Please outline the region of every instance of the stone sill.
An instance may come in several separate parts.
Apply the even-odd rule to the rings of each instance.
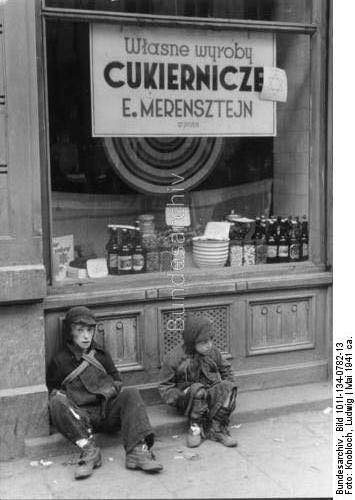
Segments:
[[[36,265],[25,265],[0,267],[0,303],[40,301],[45,297],[47,292],[46,287],[46,275],[44,266],[41,263]]]
[[[226,268],[213,273],[209,272],[194,274],[190,273],[185,276],[183,285],[174,285],[166,273],[158,273],[154,275],[144,275],[113,277],[106,281],[102,279],[89,282],[58,287],[49,287],[44,306],[47,311],[80,304],[92,305],[155,301],[171,299],[173,289],[181,289],[180,296],[186,298],[200,296],[247,293],[261,291],[330,286],[332,282],[332,273],[324,270],[323,266],[317,266],[311,263],[301,263],[297,265],[284,264],[274,265],[271,271],[269,265],[259,266],[264,269],[234,273]]]

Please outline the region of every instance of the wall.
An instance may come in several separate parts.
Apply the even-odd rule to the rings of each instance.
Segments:
[[[47,390],[45,385],[43,299],[46,293],[45,275],[42,256],[42,236],[40,191],[38,101],[35,19],[35,3],[31,0],[13,0],[0,4],[0,203],[0,332],[1,342],[0,365],[0,412],[1,416],[0,439],[0,460],[23,454],[25,435],[38,436],[48,434]]]
[[[111,347],[118,365],[123,367],[127,384],[156,384],[162,358],[176,340],[167,333],[166,323],[171,313],[170,288],[150,284],[135,288],[92,289],[88,293],[68,291],[47,296],[45,271],[43,265],[40,178],[40,140],[44,134],[39,121],[38,87],[41,83],[37,66],[37,35],[40,31],[35,14],[36,0],[12,0],[0,5],[0,139],[1,150],[0,159],[0,326],[1,347],[0,360],[0,459],[5,460],[23,454],[25,437],[46,436],[49,432],[47,403],[48,396],[45,384],[45,363],[59,346],[60,321],[69,306],[82,303],[92,306],[102,320],[98,336]],[[235,279],[191,281],[187,287],[186,305],[198,314],[210,314],[214,320],[218,345],[229,355],[242,389],[252,389],[324,379],[327,375],[330,347],[330,273],[305,266],[302,270],[271,276],[263,274]],[[316,220],[322,228],[322,217],[318,217],[322,207],[320,202]]]

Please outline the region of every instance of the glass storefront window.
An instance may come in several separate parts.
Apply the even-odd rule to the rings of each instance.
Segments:
[[[192,17],[203,17],[268,21],[311,23],[312,0],[193,0],[78,0],[45,0],[44,5],[49,7],[116,12],[161,15],[172,15]]]
[[[276,34],[276,65],[287,72],[288,86],[287,103],[278,102],[276,108],[277,130],[275,137],[118,137],[92,138],[91,113],[89,23],[47,21],[47,57],[51,176],[53,279],[69,282],[87,279],[88,268],[92,277],[105,275],[105,263],[108,268],[108,279],[113,279],[116,275],[165,272],[171,271],[172,261],[184,258],[184,268],[192,272],[202,269],[228,267],[235,271],[262,265],[288,262],[295,263],[308,259],[310,90],[310,38],[305,35]],[[231,222],[226,242],[213,242],[197,238],[204,235],[208,222]],[[184,204],[182,230],[168,224],[174,204]],[[186,179],[184,192],[175,191],[169,170],[173,167]]]

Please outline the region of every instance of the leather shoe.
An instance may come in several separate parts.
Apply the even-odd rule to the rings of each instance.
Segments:
[[[100,467],[102,462],[101,453],[99,448],[93,443],[90,443],[84,447],[79,459],[74,475],[75,479],[83,479],[88,477],[92,475],[94,469]]]
[[[158,472],[162,470],[164,466],[157,462],[153,453],[146,444],[138,444],[133,450],[126,454],[126,468],[131,469],[139,469],[151,473]]]
[[[209,438],[214,441],[220,442],[222,444],[227,447],[237,447],[237,442],[231,435],[229,430],[227,426],[223,425],[219,422],[213,420],[209,434]]]

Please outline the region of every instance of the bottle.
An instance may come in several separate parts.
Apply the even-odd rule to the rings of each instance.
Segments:
[[[282,219],[280,223],[280,232],[279,237],[277,242],[278,250],[277,249],[278,262],[282,263],[284,262],[288,262],[289,256],[289,245],[287,231],[287,221],[286,219]]]
[[[122,244],[119,250],[118,257],[118,274],[128,274],[132,272],[132,260],[133,262],[132,255],[133,251],[132,250],[132,244],[131,244],[129,232],[127,228],[122,228]]]
[[[132,254],[129,249],[128,245],[122,245],[122,246],[119,252],[119,274],[128,274],[132,272]]]
[[[307,216],[305,215],[304,214],[301,226],[301,260],[303,261],[308,260],[309,256],[309,242],[308,225]]]
[[[275,230],[275,220],[270,218],[267,230],[266,240],[267,244],[267,260],[266,258],[267,263],[276,263],[277,261],[277,244]]]
[[[291,219],[291,227],[289,239],[289,261],[292,262],[296,262],[300,260],[300,243],[299,238],[297,232],[297,223],[295,220]]]
[[[118,274],[118,259],[119,247],[118,240],[117,227],[109,225],[110,235],[109,241],[106,246],[107,256],[107,263],[109,274],[116,275]]]
[[[277,218],[275,224],[275,235],[276,239],[279,239],[281,234],[282,221],[281,216],[277,216]]]

